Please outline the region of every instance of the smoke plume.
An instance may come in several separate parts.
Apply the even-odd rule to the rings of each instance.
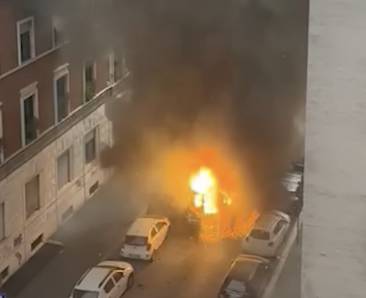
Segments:
[[[306,69],[306,10],[304,6],[287,1],[244,1],[171,1],[124,1],[121,28],[126,45],[127,61],[132,73],[134,94],[132,105],[120,113],[121,120],[117,132],[119,140],[114,151],[113,158],[123,170],[140,169],[170,147],[180,146],[191,150],[205,144],[208,137],[210,146],[228,147],[235,163],[243,166],[255,182],[262,198],[272,197],[279,180],[291,161],[301,156],[303,135],[299,134],[295,123],[303,118]],[[155,141],[154,146],[150,146],[146,139]]]
[[[113,114],[118,123],[115,128],[116,144],[106,155],[106,164],[115,164],[126,177],[133,175],[144,176],[149,171],[159,175],[159,162],[169,149],[193,151],[208,146],[229,155],[235,165],[244,169],[254,182],[262,198],[273,196],[273,191],[290,162],[302,155],[303,137],[299,132],[297,123],[302,123],[304,116],[306,71],[307,23],[306,1],[280,0],[276,1],[256,0],[189,0],[57,1],[45,1],[39,0],[35,2],[39,8],[55,9],[72,24],[71,41],[83,56],[102,51],[107,46],[117,48],[125,53],[127,64],[131,73],[133,95],[130,103],[113,106]]]

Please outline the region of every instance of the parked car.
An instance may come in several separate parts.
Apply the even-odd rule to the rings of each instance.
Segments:
[[[303,186],[304,182],[302,174],[290,172],[286,175],[282,181],[282,183],[289,195],[290,196],[284,196],[285,200],[281,203],[281,208],[277,208],[295,217],[296,217],[301,213],[303,206]]]
[[[270,275],[269,273],[271,265],[270,261],[262,257],[250,255],[239,255],[232,263],[218,294],[218,298],[258,298],[262,295]]]
[[[288,192],[292,193],[296,193],[298,189],[301,185],[303,181],[303,177],[301,174],[295,173],[287,173],[285,177],[282,179],[282,183]]]
[[[242,246],[243,252],[268,257],[274,257],[278,255],[280,247],[283,243],[290,225],[290,217],[286,214],[280,211],[274,210],[262,213],[255,223],[250,233],[244,238],[242,242]]]
[[[162,244],[166,238],[169,230],[170,224],[168,218],[160,216],[154,216],[151,215],[143,217],[137,218],[133,223],[127,232],[124,243],[120,253],[122,257],[128,258],[148,260],[152,261],[155,252]]]
[[[127,290],[133,286],[134,280],[134,269],[129,263],[118,261],[104,261],[85,272],[75,286],[70,297],[71,298],[120,298]]]

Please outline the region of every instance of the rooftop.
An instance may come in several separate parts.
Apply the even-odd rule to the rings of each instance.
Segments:
[[[129,229],[127,233],[127,235],[141,236],[148,236],[152,227],[158,220],[159,219],[148,217],[140,217],[142,218],[137,218],[133,223]]]

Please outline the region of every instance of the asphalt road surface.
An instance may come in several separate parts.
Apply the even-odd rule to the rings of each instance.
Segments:
[[[118,191],[114,191],[112,186],[107,189],[101,191],[52,238],[57,241],[61,241],[65,246],[47,245],[5,285],[4,290],[10,298],[63,298],[68,297],[75,283],[86,269],[105,259],[119,259],[119,252],[124,234],[133,218],[144,211],[144,206],[137,198],[121,197]],[[232,259],[239,253],[239,241],[225,241],[219,244],[211,245],[199,244],[189,237],[180,225],[176,225],[171,231],[168,238],[156,255],[154,262],[130,261],[136,269],[136,280],[135,285],[124,297],[129,298],[147,298],[182,297],[203,298],[216,297],[219,287]],[[298,284],[293,282],[296,277],[290,266],[298,266],[298,258],[292,257],[288,262],[280,279],[285,286],[289,280],[291,288]],[[292,295],[295,291],[285,291],[277,298],[298,298]],[[293,255],[298,255],[298,246],[293,246],[296,251]],[[285,271],[288,265],[290,270]]]
[[[228,241],[218,244],[206,245],[200,244],[173,229],[169,237],[159,251],[153,263],[152,264],[136,261],[131,261],[137,271],[135,287],[125,297],[153,298],[176,297],[176,298],[191,297],[216,297],[223,278],[232,260],[239,252],[238,242]]]

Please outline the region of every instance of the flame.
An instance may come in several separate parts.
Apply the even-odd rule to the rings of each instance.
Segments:
[[[196,210],[196,214],[200,217],[200,239],[204,242],[217,242],[224,238],[237,238],[242,237],[248,233],[259,215],[255,209],[245,208],[242,201],[236,195],[232,196],[220,189],[221,187],[214,172],[209,167],[201,167],[197,172],[190,177],[190,187],[194,194],[193,199],[193,205]]]
[[[211,170],[205,167],[201,167],[198,172],[191,177],[190,182],[190,186],[193,192],[195,193],[194,198],[194,206],[197,208],[202,208],[203,214],[214,214],[218,213],[217,198],[217,182],[215,177]]]

